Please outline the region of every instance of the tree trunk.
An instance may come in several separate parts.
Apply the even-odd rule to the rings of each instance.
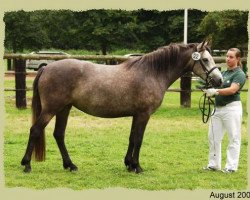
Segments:
[[[102,44],[101,46],[101,50],[103,55],[107,55],[107,45],[106,44]]]

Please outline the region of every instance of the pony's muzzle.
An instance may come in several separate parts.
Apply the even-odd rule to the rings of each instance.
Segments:
[[[209,76],[208,79],[208,83],[212,85],[214,87],[220,87],[222,85],[223,79],[222,77],[214,76]]]
[[[208,76],[207,79],[208,83],[214,87],[218,87],[222,85],[223,79],[222,75],[219,69],[217,68],[219,67],[214,67],[208,72]]]

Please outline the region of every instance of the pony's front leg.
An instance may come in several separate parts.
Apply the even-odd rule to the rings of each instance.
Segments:
[[[134,117],[133,120],[132,131],[131,131],[133,138],[133,143],[132,141],[131,146],[132,148],[132,143],[134,147],[133,146],[132,160],[130,164],[130,171],[134,171],[135,173],[139,173],[143,171],[139,163],[139,159],[140,149],[142,144],[144,132],[147,124],[150,117],[150,115],[144,113]],[[129,151],[130,149],[130,148],[128,149]]]
[[[129,140],[129,143],[127,153],[124,160],[124,163],[128,170],[129,171],[133,171],[132,164],[132,160],[134,147],[134,143],[135,127],[135,117],[133,117],[131,128]]]

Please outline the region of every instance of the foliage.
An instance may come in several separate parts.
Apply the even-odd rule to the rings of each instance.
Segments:
[[[13,50],[13,52],[22,51],[25,49],[23,48],[32,49],[38,49],[46,47],[50,46],[49,45],[49,40],[47,32],[46,32],[41,28],[39,23],[40,19],[39,20],[39,15],[33,15],[29,12],[25,12],[21,10],[22,11],[12,12],[7,12],[4,17],[5,24],[6,28],[5,37],[5,47],[11,47]]]
[[[198,28],[200,24],[204,18],[208,13],[209,12],[202,12],[198,10],[194,10],[194,9],[192,10],[188,10],[188,42],[189,42],[193,43],[202,41],[202,40],[207,38],[208,36],[207,34],[199,30]]]
[[[122,43],[126,43],[126,41],[134,39],[129,33],[133,32],[134,29],[139,27],[134,23],[134,16],[129,13],[129,12],[121,10],[118,11],[114,10],[97,10],[99,11],[92,10],[87,11],[75,13],[78,17],[78,22],[79,28],[77,31],[81,41],[85,41],[85,45],[81,45],[89,49],[101,49],[103,55],[107,54],[107,50],[109,50],[113,47],[115,47]]]
[[[70,49],[81,49],[90,50],[106,54],[111,51],[124,48],[131,49],[137,49],[143,52],[147,52],[170,43],[183,41],[184,10],[159,11],[155,10],[145,10],[143,9],[131,11],[119,10],[108,10],[100,9],[98,10],[89,10],[80,12],[67,10],[39,10],[31,12],[26,12],[22,10],[15,12],[6,12],[4,17],[5,27],[5,48],[15,52],[19,51],[21,52],[25,49],[36,50],[40,49],[53,48],[65,50]],[[188,12],[188,42],[200,42],[207,37],[212,37],[213,41],[213,48],[224,49],[234,46],[241,47],[246,51],[248,41],[247,28],[248,12],[235,10],[231,11],[207,12],[190,9]]]
[[[243,50],[247,50],[248,37],[247,28],[248,12],[236,10],[230,10],[226,11],[221,11],[211,12],[206,15],[203,19],[199,27],[199,31],[203,32],[206,35],[211,36],[211,37],[213,41],[213,47],[219,49],[228,49],[232,47],[239,47],[245,49]]]
[[[180,10],[162,11],[141,9],[132,11],[118,10],[108,10],[100,9],[98,10],[77,11],[63,10],[39,10],[31,12],[26,12],[22,10],[15,12],[6,12],[4,17],[5,27],[5,48],[14,52],[18,51],[22,52],[24,49],[37,50],[52,48],[65,50],[72,49],[82,49],[95,51],[98,53],[106,54],[111,51],[124,48],[131,49],[136,49],[145,52],[151,51],[160,46],[166,45],[172,42],[183,42],[184,11]],[[208,28],[203,27],[198,29],[200,23],[203,19],[207,19],[206,15],[209,13],[198,10],[188,10],[188,42],[200,42],[210,33]],[[237,25],[241,26],[244,33],[241,37],[241,44],[247,44],[246,30],[247,18],[247,12],[242,12],[243,17],[237,18],[240,20]],[[224,19],[229,15],[225,14],[218,12],[219,16],[223,15]],[[220,42],[220,37],[225,37],[222,34],[214,40]],[[233,25],[230,30],[234,30]],[[202,22],[206,25],[208,23]]]

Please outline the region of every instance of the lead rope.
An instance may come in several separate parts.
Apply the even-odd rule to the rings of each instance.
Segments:
[[[215,106],[214,102],[211,97],[208,97],[205,92],[200,98],[199,103],[199,108],[202,114],[202,119],[203,123],[207,123],[210,117],[213,116],[213,115],[215,111]]]
[[[205,92],[200,98],[199,103],[199,108],[201,111],[202,115],[202,119],[203,123],[207,123],[209,119],[215,112],[215,104],[212,98],[207,96]],[[213,70],[217,68],[218,67],[213,67],[209,72],[208,70],[207,76],[204,87],[200,88],[204,93],[204,89],[208,89],[212,87],[211,86],[209,82],[209,75]],[[202,62],[201,65],[203,65]],[[204,103],[201,103],[202,102]]]

